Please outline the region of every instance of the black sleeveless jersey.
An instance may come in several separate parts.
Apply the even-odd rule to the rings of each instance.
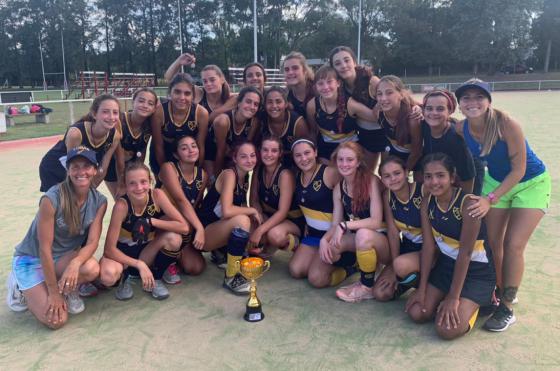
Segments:
[[[293,111],[294,111],[300,116],[305,118],[306,116],[306,101],[299,101],[295,96],[292,91],[293,90],[289,90],[287,98],[289,103],[292,105]]]
[[[216,182],[214,182],[208,191],[202,202],[201,211],[201,218],[212,219],[221,219],[223,215],[219,192],[216,187]],[[233,170],[236,175],[236,184],[233,197],[233,205],[241,207],[247,206],[247,193],[249,189],[249,174],[246,175],[241,186],[239,183],[238,175],[234,167]],[[219,178],[223,172],[218,175]]]
[[[307,235],[309,236],[321,238],[327,230],[331,227],[333,216],[333,199],[332,190],[327,187],[323,178],[327,165],[319,164],[308,185],[304,187],[303,180],[303,174],[301,171],[296,178],[296,183],[295,198],[306,220],[307,228]]]
[[[121,145],[125,153],[125,160],[127,161],[142,158],[146,153],[147,145],[151,137],[151,133],[150,118],[148,118],[142,123],[140,132],[135,135],[132,130],[131,123],[131,111],[121,113],[120,119],[121,131],[122,132]]]
[[[271,185],[267,187],[265,180],[265,171],[264,167],[260,167],[257,173],[258,179],[258,193],[262,208],[265,213],[270,216],[278,210],[280,198],[280,186],[279,181],[282,170],[290,171],[289,169],[281,165],[275,172]],[[288,213],[288,218],[293,219],[301,217],[302,215],[301,211],[298,206],[296,198],[292,197],[291,207]]]
[[[197,137],[199,126],[196,117],[197,110],[199,105],[192,102],[188,110],[185,119],[181,122],[175,122],[173,119],[173,110],[171,100],[162,104],[164,116],[164,123],[162,127],[162,137],[164,144],[164,152],[166,157],[166,161],[173,161],[173,153],[175,150],[175,142],[176,140],[185,136]]]
[[[341,193],[341,199],[343,207],[344,213],[344,220],[349,221],[353,221],[357,220],[366,219],[371,216],[370,211],[370,204],[369,199],[364,208],[360,209],[357,213],[354,213],[352,209],[352,197],[348,194],[346,184],[343,179],[339,184],[340,189]]]
[[[152,190],[150,190],[148,194],[148,199],[141,213],[137,214],[135,213],[128,195],[123,196],[120,198],[125,200],[128,208],[127,215],[124,221],[122,222],[118,240],[118,243],[133,246],[137,244],[132,238],[132,233],[133,227],[138,219],[143,218],[152,218],[160,219],[164,214],[162,210],[155,204],[153,197]],[[148,241],[151,241],[155,235],[155,231],[153,230],[149,233]]]
[[[263,139],[266,135],[273,135],[278,137],[281,139],[283,148],[283,156],[282,161],[283,165],[289,167],[293,167],[293,160],[291,151],[291,147],[294,141],[297,139],[296,134],[296,128],[299,122],[300,122],[304,119],[295,111],[289,111],[281,133],[278,135],[272,132],[268,122],[268,117],[267,115],[263,121],[262,130],[262,135]]]

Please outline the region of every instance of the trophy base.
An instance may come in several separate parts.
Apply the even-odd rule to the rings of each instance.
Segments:
[[[244,314],[244,319],[249,322],[258,322],[264,319],[264,314],[262,310],[261,306],[255,307],[251,307],[247,306],[246,309],[245,316]]]

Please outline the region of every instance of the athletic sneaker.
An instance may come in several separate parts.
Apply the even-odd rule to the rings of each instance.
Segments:
[[[152,296],[154,299],[161,300],[167,299],[169,296],[169,292],[167,288],[162,280],[155,280],[153,289],[151,291]]]
[[[124,275],[123,275],[120,280],[119,285],[116,291],[115,292],[115,296],[117,300],[119,300],[123,301],[128,300],[132,298],[134,294],[129,278],[124,279]]]
[[[250,289],[250,282],[246,279],[239,273],[231,277],[224,277],[223,286],[231,291],[235,294],[240,295],[244,295],[249,293]]]
[[[19,289],[17,282],[15,278],[15,275],[12,270],[8,276],[7,285],[7,304],[10,309],[15,312],[23,312],[28,309],[25,297]]]
[[[162,278],[165,283],[172,285],[180,284],[181,282],[181,278],[179,274],[179,269],[177,266],[175,262],[168,267],[164,273]]]
[[[354,283],[336,290],[336,296],[340,299],[344,301],[353,303],[360,302],[364,300],[369,300],[374,299],[373,293],[373,289],[368,287],[358,281]]]
[[[78,291],[80,296],[83,297],[92,297],[97,295],[99,290],[98,289],[98,288],[91,283],[88,283],[90,282],[79,285]]]
[[[73,314],[78,314],[84,311],[85,309],[85,304],[83,300],[80,296],[77,289],[76,291],[71,292],[66,295],[67,306],[68,308],[68,313]]]
[[[225,270],[227,267],[227,254],[226,254],[221,250],[223,249],[216,249],[211,252],[211,262],[216,265],[219,269]]]
[[[488,318],[483,327],[488,331],[499,332],[505,331],[508,327],[516,322],[516,318],[512,310],[508,308],[502,303],[501,303],[494,313]]]

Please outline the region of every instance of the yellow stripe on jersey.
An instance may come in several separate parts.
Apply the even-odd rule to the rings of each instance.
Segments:
[[[397,151],[405,153],[410,153],[410,144],[406,144],[404,147],[398,144],[397,140],[389,138],[388,138],[391,144]]]
[[[327,231],[331,227],[333,216],[333,214],[310,209],[300,205],[300,208],[304,215],[307,223],[312,228],[322,231]]]
[[[327,143],[342,143],[350,141],[357,141],[358,139],[356,131],[352,131],[348,133],[334,133],[330,131],[323,128],[319,127],[319,129],[324,141]]]
[[[441,252],[455,260],[457,259],[459,253],[460,245],[459,241],[439,233],[432,227],[432,231],[436,242]],[[485,263],[489,263],[484,246],[484,240],[476,240],[473,249],[471,256],[471,261],[475,261]]]
[[[422,237],[422,233],[421,228],[414,227],[401,222],[397,220],[394,220],[397,227],[406,238],[415,243],[421,243],[423,242]]]

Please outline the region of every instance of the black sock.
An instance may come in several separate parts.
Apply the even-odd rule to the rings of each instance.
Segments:
[[[151,270],[155,280],[160,280],[162,277],[165,271],[171,264],[175,262],[178,256],[179,252],[175,252],[162,249],[157,254],[152,265]]]

